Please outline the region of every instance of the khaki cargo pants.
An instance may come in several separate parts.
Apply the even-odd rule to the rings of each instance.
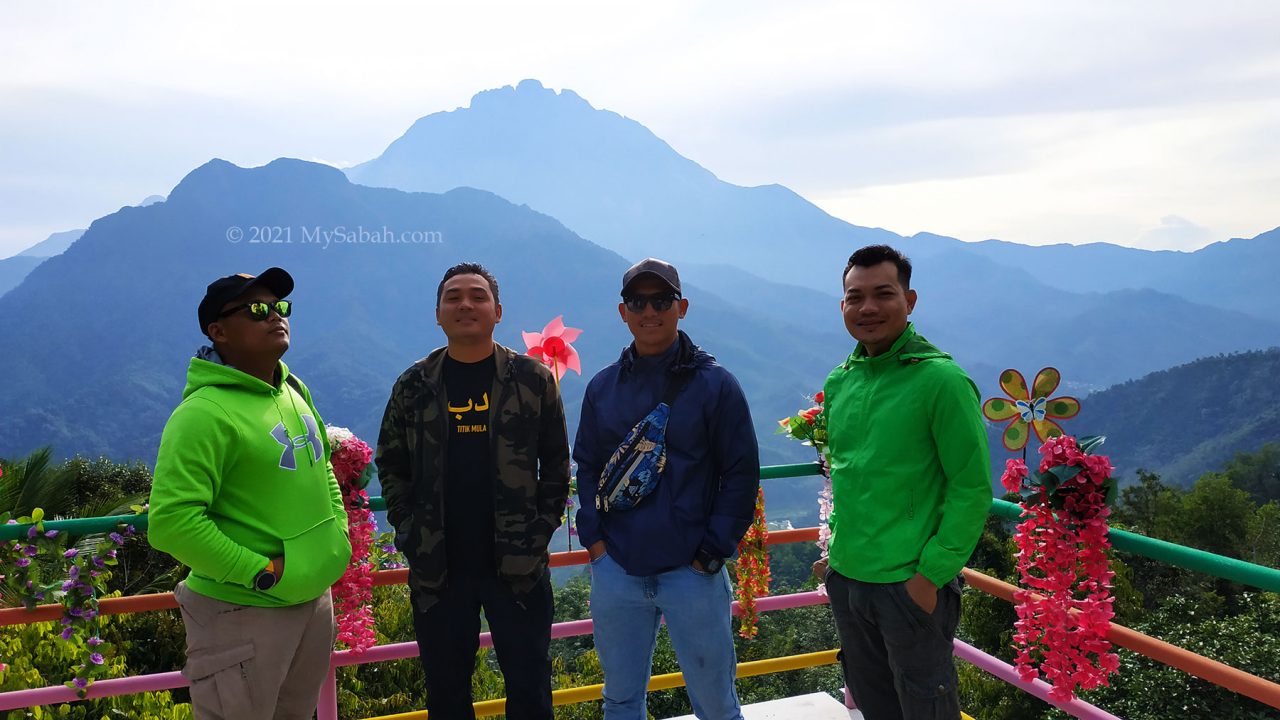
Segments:
[[[187,663],[182,672],[189,682],[195,720],[308,720],[314,716],[321,686],[326,678],[336,633],[330,592],[312,601],[295,606],[279,608],[261,608],[231,604],[195,593],[180,582],[174,592],[185,626],[187,642]]]

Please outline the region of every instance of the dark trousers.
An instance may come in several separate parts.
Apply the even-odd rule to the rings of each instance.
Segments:
[[[932,614],[926,612],[910,598],[903,583],[880,584],[859,582],[829,569],[825,582],[841,647],[841,661],[846,683],[855,702],[867,720],[959,720],[960,714],[952,641],[959,621],[961,579],[957,577],[938,591],[937,606]]]
[[[505,684],[507,698],[506,717],[512,720],[552,720],[552,710],[549,647],[553,608],[553,595],[548,571],[530,593],[517,595],[497,577],[461,577],[453,575],[443,596],[424,613],[414,611],[414,625],[427,687],[427,710],[432,720],[474,720],[471,681],[479,646],[480,612],[483,607]]]

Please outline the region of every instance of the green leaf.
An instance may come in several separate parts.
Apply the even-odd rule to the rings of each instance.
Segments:
[[[1087,436],[1080,439],[1078,444],[1082,452],[1086,454],[1094,454],[1095,449],[1105,443],[1106,436],[1094,435],[1096,436]]]
[[[39,523],[44,519],[45,514],[42,508],[36,507],[32,512],[32,523]]]
[[[1103,482],[1102,487],[1105,504],[1110,507],[1114,507],[1119,488],[1117,483],[1114,478],[1109,478]]]
[[[1049,468],[1048,472],[1055,476],[1058,480],[1058,484],[1065,483],[1079,474],[1084,469],[1079,466],[1060,465]]]

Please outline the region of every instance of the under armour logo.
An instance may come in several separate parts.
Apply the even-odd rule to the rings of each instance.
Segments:
[[[310,446],[312,453],[313,461],[318,462],[322,456],[323,448],[319,435],[319,428],[313,416],[303,414],[301,417],[306,428],[306,433],[294,437],[289,435],[288,430],[282,422],[277,424],[270,433],[273,439],[282,446],[282,452],[279,467],[288,470],[296,470],[295,450]]]

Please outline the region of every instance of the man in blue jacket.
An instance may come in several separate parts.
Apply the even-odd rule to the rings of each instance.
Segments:
[[[736,662],[730,612],[733,591],[724,565],[751,523],[759,484],[758,447],[746,399],[736,379],[676,327],[689,309],[675,267],[650,257],[625,272],[619,313],[635,339],[617,361],[597,373],[586,390],[573,456],[578,465],[579,510],[576,517],[579,537],[591,553],[591,609],[596,647],[604,673],[604,715],[607,720],[644,720],[646,692],[659,625],[664,617],[696,715],[701,720],[742,720],[734,682]],[[664,401],[673,385],[677,388],[667,424],[665,466],[652,490],[632,507],[597,508],[600,476],[632,428]]]

